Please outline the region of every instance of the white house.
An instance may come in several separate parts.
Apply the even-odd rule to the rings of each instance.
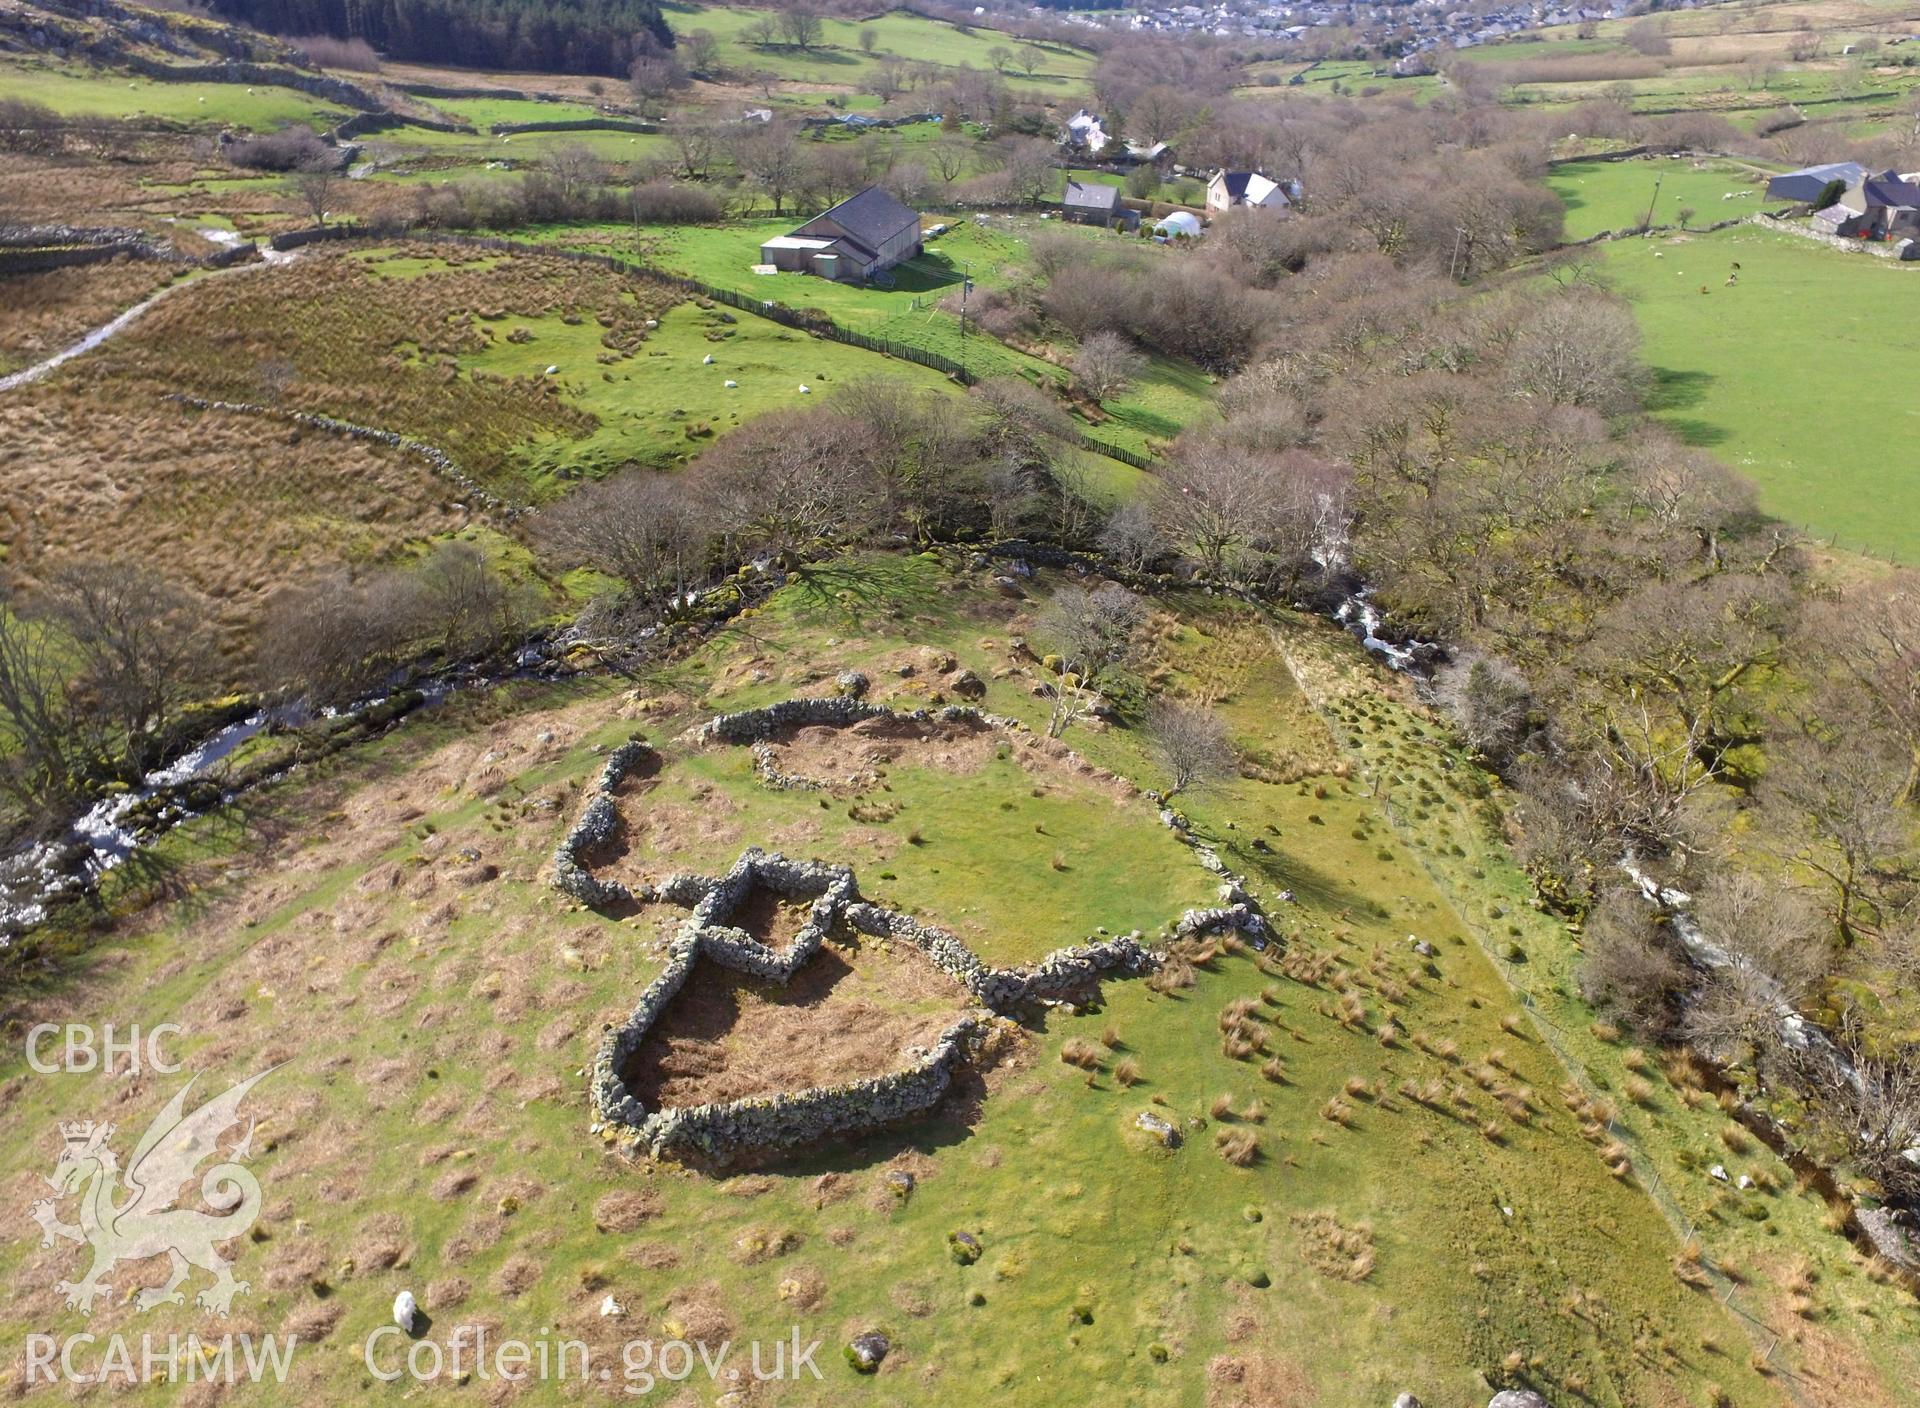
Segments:
[[[1218,171],[1209,179],[1205,203],[1210,210],[1223,211],[1238,207],[1247,207],[1279,211],[1287,209],[1292,203],[1287,191],[1282,185],[1257,172]]]

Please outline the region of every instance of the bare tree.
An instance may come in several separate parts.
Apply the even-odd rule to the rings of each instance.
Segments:
[[[489,653],[507,644],[523,630],[531,607],[527,594],[516,589],[474,543],[456,540],[438,544],[420,570],[417,586],[420,625],[436,637],[441,650],[450,657],[461,658]]]
[[[927,147],[927,158],[933,169],[943,182],[950,185],[962,175],[973,155],[972,145],[962,138],[952,135],[944,135]]]
[[[311,162],[289,178],[289,184],[300,205],[317,225],[324,226],[331,207],[332,193],[339,178],[338,169],[330,159],[323,158]]]
[[[1644,18],[1628,26],[1622,36],[1622,42],[1640,54],[1650,57],[1664,56],[1672,53],[1672,46],[1662,24],[1653,18]]]
[[[1125,337],[1113,332],[1098,332],[1084,340],[1072,361],[1072,369],[1082,389],[1094,402],[1104,401],[1125,391],[1146,364],[1146,360]]]
[[[653,602],[663,594],[675,598],[684,595],[705,557],[706,538],[698,507],[682,481],[645,470],[633,470],[579,489],[541,514],[537,525],[543,545],[568,564],[586,565],[621,582],[629,594],[643,602]]]
[[[777,20],[780,32],[788,43],[804,52],[809,51],[819,44],[824,29],[821,14],[804,0],[799,0],[779,12]]]
[[[726,438],[702,459],[696,484],[710,522],[742,552],[762,552],[793,565],[828,544],[856,536],[873,524],[875,512],[872,433],[823,408],[809,412],[765,416]]]
[[[734,163],[744,177],[772,200],[776,217],[782,213],[785,200],[802,184],[807,167],[806,157],[800,147],[794,129],[786,123],[775,121],[762,124],[747,124],[735,133],[731,146]]]
[[[548,150],[542,158],[542,169],[552,181],[563,206],[572,209],[585,197],[602,186],[608,177],[606,165],[591,148],[581,142],[560,144]]]
[[[1130,658],[1134,649],[1134,634],[1146,619],[1146,606],[1133,592],[1110,582],[1092,591],[1073,585],[1058,590],[1035,619],[1034,634],[1051,656],[1055,668],[1044,686],[1052,702],[1047,736],[1059,737],[1072,723],[1100,706],[1100,686],[1109,673]]]
[[[204,605],[142,565],[128,562],[91,561],[68,564],[49,575],[34,608],[56,625],[71,650],[68,690],[73,706],[98,718],[100,734],[113,740],[135,772],[144,771],[154,760],[154,752],[174,714],[209,680],[213,661]]]
[[[695,29],[677,36],[676,49],[686,67],[693,73],[707,78],[719,72],[722,49],[718,37],[709,30]]]
[[[871,26],[863,26],[859,32],[858,37],[858,43],[863,53],[871,55],[875,52],[879,39],[878,31]]]
[[[989,49],[987,58],[997,72],[1004,73],[1015,57],[1012,49],[1004,45],[995,45]]]
[[[720,140],[720,133],[712,123],[690,116],[680,118],[669,124],[667,131],[677,157],[677,172],[687,180],[703,180],[710,172]]]
[[[1616,301],[1588,290],[1575,290],[1548,297],[1519,325],[1509,363],[1516,389],[1554,404],[1590,408],[1607,414],[1631,408],[1642,374],[1639,358],[1639,336],[1632,312]]]
[[[412,630],[416,606],[411,585],[399,573],[385,572],[358,581],[344,571],[315,576],[282,590],[269,603],[257,632],[255,650],[257,678],[262,689],[318,705],[344,704],[377,684],[397,665]]]
[[[1017,61],[1023,73],[1030,78],[1037,72],[1046,59],[1045,51],[1032,44],[1024,44],[1017,50]]]
[[[674,93],[689,86],[687,70],[674,58],[657,54],[647,54],[635,59],[629,70],[629,89],[644,113],[652,114],[662,111]]]
[[[81,797],[100,760],[100,741],[72,711],[64,644],[45,623],[28,619],[11,606],[0,610],[0,724],[4,725],[9,747],[0,752],[0,785],[22,813],[48,821],[63,815],[73,801]]]
[[[1170,798],[1182,792],[1207,787],[1235,776],[1239,761],[1226,725],[1215,712],[1204,707],[1159,699],[1149,709],[1146,722],[1152,755],[1172,779],[1165,795]]]

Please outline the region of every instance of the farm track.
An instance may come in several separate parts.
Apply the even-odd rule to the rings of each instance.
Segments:
[[[119,314],[108,322],[90,331],[70,346],[35,364],[0,378],[0,392],[10,391],[37,381],[67,362],[99,347],[131,326],[161,301],[182,290],[202,285],[211,279],[269,267],[270,262],[235,265],[229,268],[211,271],[204,276],[170,284]]]

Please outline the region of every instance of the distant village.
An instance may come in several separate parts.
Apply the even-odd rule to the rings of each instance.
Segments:
[[[1306,42],[1318,30],[1346,28],[1377,38],[1389,51],[1412,57],[1431,50],[1462,49],[1502,40],[1530,30],[1626,17],[1633,11],[1627,0],[1582,4],[1515,3],[1461,7],[1456,0],[1414,0],[1407,4],[1388,5],[1361,0],[1317,0],[1313,3],[1277,4],[1251,0],[1227,0],[1223,4],[1162,6],[1069,15],[1067,22],[1092,27],[1178,35],[1200,33],[1226,38],[1257,39],[1285,44]],[[1697,8],[1703,0],[1669,0],[1665,10]],[[1034,14],[1059,19],[1058,13],[1035,8]]]

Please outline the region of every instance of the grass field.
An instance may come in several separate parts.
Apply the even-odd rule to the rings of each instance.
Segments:
[[[11,58],[0,60],[0,84],[7,96],[41,103],[64,115],[157,119],[208,127],[229,126],[256,131],[271,131],[295,122],[326,128],[352,115],[349,109],[290,88],[210,82],[172,83],[110,73],[98,69],[57,66]]]
[[[985,707],[1032,719],[1043,706],[1008,647],[1029,606],[958,587],[954,566],[930,557],[849,559],[809,573],[638,698],[578,685],[467,697],[253,808],[244,857],[217,823],[178,833],[179,883],[206,882],[192,907],[107,939],[38,1009],[185,1026],[173,1048],[211,1089],[280,1061],[260,1090],[255,1169],[269,1197],[256,1237],[235,1253],[254,1292],[236,1305],[254,1330],[301,1334],[288,1389],[310,1401],[342,1401],[370,1390],[360,1347],[403,1287],[420,1297],[440,1344],[464,1323],[585,1341],[612,1364],[628,1338],[823,1339],[822,1378],[766,1388],[767,1401],[937,1403],[992,1390],[1037,1403],[1076,1401],[1095,1382],[1143,1405],[1300,1404],[1368,1408],[1409,1387],[1443,1403],[1522,1383],[1592,1404],[1784,1404],[1785,1390],[1753,1367],[1729,1312],[1673,1274],[1678,1239],[1636,1180],[1615,1178],[1556,1093],[1566,1076],[1455,908],[1384,819],[1274,655],[1259,619],[1205,599],[1161,602],[1144,667],[1218,694],[1246,748],[1304,765],[1293,781],[1243,781],[1189,806],[1196,828],[1270,903],[1289,940],[1284,966],[1243,952],[1204,958],[1185,987],[1113,982],[1089,1010],[1037,1013],[967,1098],[934,1118],[722,1179],[620,1162],[589,1136],[577,1072],[600,1029],[656,970],[664,913],[614,920],[558,904],[542,872],[606,746],[640,729],[667,747],[662,786],[710,787],[701,810],[648,832],[663,854],[725,855],[738,838],[832,859],[866,841],[731,777],[726,754],[687,755],[672,739],[702,714],[817,686],[841,667],[944,652],[991,681]],[[1113,801],[985,763],[936,804],[913,867],[862,859],[861,884],[897,902],[958,911],[1029,953],[1101,914],[1110,926],[1214,883],[1157,828],[1116,834],[1155,874],[1113,875],[1100,855],[989,893],[944,871],[994,863],[1004,799],[1020,825],[1099,828]],[[42,1196],[62,1120],[108,1109],[131,1138],[178,1082],[78,1076],[19,1080],[5,1112],[0,1177],[23,1197]],[[0,1242],[7,1335],[67,1326],[54,1286],[78,1252]],[[1867,1304],[1882,1312],[1894,1367],[1905,1322],[1856,1272],[1823,1261],[1811,1336]],[[1066,739],[1095,764],[1152,780],[1136,730],[1075,728]],[[162,1309],[136,1320],[121,1295],[150,1276],[122,1270],[88,1330],[184,1328],[186,1312]],[[893,1339],[878,1385],[860,1388],[838,1347],[870,1327]],[[1222,1008],[1233,1001],[1264,1050],[1243,1061],[1221,1050]],[[1140,1111],[1160,1111],[1185,1132],[1182,1148],[1162,1150],[1134,1126]],[[1324,626],[1287,621],[1281,638],[1355,655]],[[1786,1273],[1756,1258],[1744,1296],[1757,1305]],[[945,1243],[959,1229],[982,1243],[977,1265],[956,1264]],[[578,1387],[530,1384],[521,1402],[573,1402]],[[1222,1133],[1255,1146],[1244,1167],[1215,1152]],[[907,761],[901,831],[924,800]],[[1091,1072],[1059,1059],[1069,1039],[1097,1052]],[[1797,1229],[1797,1193],[1759,1195]],[[909,1197],[887,1191],[886,1172],[913,1174]],[[1763,1151],[1738,1161],[1778,1180]]]
[[[1654,413],[1689,442],[1709,450],[1754,481],[1767,511],[1848,547],[1920,562],[1920,489],[1903,458],[1886,450],[1920,425],[1907,370],[1920,349],[1920,269],[1744,226],[1710,236],[1626,241],[1606,245],[1602,266],[1608,279],[1636,308],[1655,381]],[[1741,265],[1737,286],[1723,285],[1734,261]]]
[[[1637,227],[1643,223],[1677,224],[1681,209],[1692,209],[1691,224],[1699,225],[1750,214],[1764,205],[1764,172],[1745,163],[1684,159],[1576,162],[1552,168],[1545,181],[1566,206],[1565,239],[1578,240],[1600,233]]]
[[[964,334],[958,314],[943,306],[969,276],[977,289],[1003,286],[1026,265],[1028,236],[1040,229],[1059,229],[1092,240],[1122,238],[1106,232],[1029,217],[954,218],[947,233],[929,239],[923,257],[895,269],[893,289],[836,283],[802,274],[757,275],[751,272],[764,239],[791,231],[800,217],[748,221],[716,227],[665,227],[615,231],[558,227],[540,236],[556,243],[634,257],[710,284],[798,308],[817,308],[854,331],[933,352],[966,366],[976,376],[1012,376],[1063,383],[1069,375],[1062,364],[1012,348],[974,329]],[[1145,454],[1209,411],[1212,400],[1211,381],[1194,367],[1156,356],[1130,390],[1104,407],[1112,417],[1092,431],[1096,438]]]
[[[993,71],[992,50],[1003,47],[1017,52],[1024,42],[992,29],[962,27],[896,10],[858,22],[832,18],[823,19],[821,45],[806,53],[783,44],[766,49],[746,42],[745,33],[769,12],[741,7],[699,7],[670,4],[663,7],[676,34],[705,29],[721,40],[723,65],[736,72],[768,71],[785,80],[812,84],[860,86],[874,67],[891,59],[906,63]],[[1003,74],[1010,88],[1039,95],[1065,95],[1084,83],[1093,66],[1093,56],[1084,50],[1049,43],[1038,46],[1044,57],[1031,77],[1015,66]],[[877,36],[872,54],[863,49],[859,36],[868,29]]]

